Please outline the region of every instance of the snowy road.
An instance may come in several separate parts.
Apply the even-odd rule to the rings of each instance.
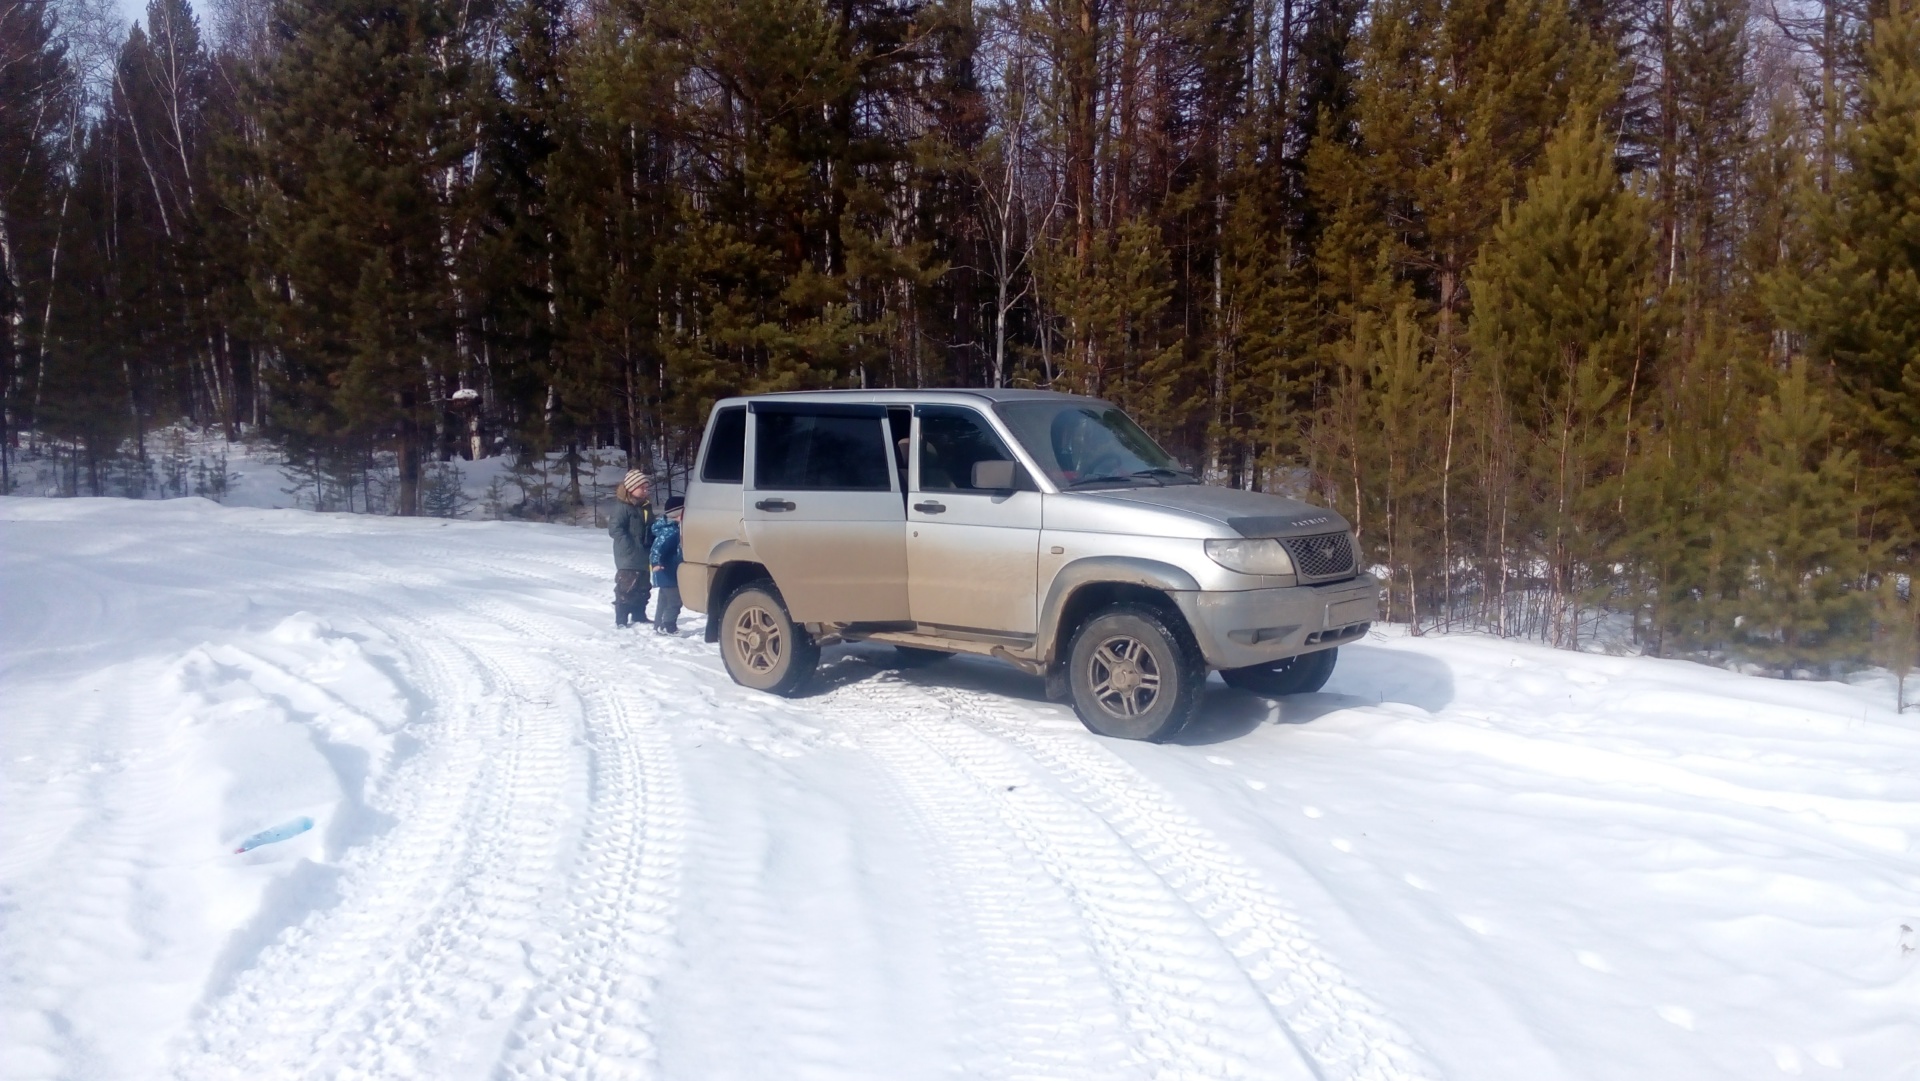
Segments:
[[[205,503],[3,499],[0,518],[0,1078],[1186,1078],[1459,1079],[1852,1077],[1920,1080],[1920,717],[1892,715],[1886,687],[1769,682],[1679,663],[1578,655],[1476,638],[1377,637],[1346,649],[1327,692],[1278,704],[1214,685],[1200,719],[1178,744],[1154,747],[1093,738],[1029,676],[973,659],[896,672],[884,647],[830,649],[821,694],[790,702],[729,683],[709,645],[611,629],[606,539],[584,530],[224,509]],[[313,831],[236,856],[240,838],[305,814]]]

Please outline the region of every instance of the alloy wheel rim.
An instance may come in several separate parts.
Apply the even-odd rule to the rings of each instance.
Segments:
[[[784,644],[780,625],[770,612],[758,605],[743,609],[736,620],[733,630],[733,642],[736,653],[748,669],[760,673],[770,672],[779,664]]]
[[[1129,635],[1114,635],[1102,641],[1093,651],[1089,663],[1089,684],[1094,698],[1104,712],[1118,718],[1135,718],[1152,710],[1160,694],[1161,675],[1157,661],[1145,643]]]

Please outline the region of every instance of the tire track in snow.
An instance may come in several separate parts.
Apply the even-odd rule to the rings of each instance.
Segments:
[[[1017,836],[1002,825],[994,797],[890,715],[856,721],[859,742],[884,766],[905,811],[923,837],[951,899],[944,924],[948,970],[960,987],[958,1006],[963,1045],[956,1049],[963,1077],[1113,1079],[1140,1074],[1122,1027],[1122,1006],[1110,990],[1093,953],[1078,933],[1073,900]]]
[[[1213,931],[1110,825],[1050,778],[1039,776],[1014,748],[973,726],[955,725],[952,705],[890,675],[837,692],[879,711],[923,743],[991,799],[1000,828],[1010,830],[1072,897],[1089,943],[1133,1035],[1134,1053],[1152,1076],[1160,1079],[1309,1078],[1316,1076]]]
[[[496,689],[485,666],[424,626],[407,626],[403,641],[422,696],[436,703],[432,721],[408,729],[422,746],[380,780],[366,801],[369,807],[393,820],[390,829],[345,853],[338,866],[337,900],[282,931],[221,997],[204,1007],[175,1072],[182,1079],[261,1076],[292,1061],[322,1071],[316,1059],[322,1044],[407,951],[406,941],[431,923],[422,913],[447,894],[474,840],[466,810],[481,797],[490,756],[485,745],[486,705]]]
[[[504,643],[497,658],[463,643],[498,638],[500,627],[474,615],[471,603],[423,618],[391,599],[356,598],[382,614],[362,616],[403,645],[417,698],[432,703],[432,722],[405,729],[421,748],[380,779],[365,803],[393,821],[391,829],[346,853],[337,867],[340,892],[336,902],[283,931],[219,1000],[204,1007],[176,1074],[182,1077],[247,1075],[261,1062],[310,1062],[309,1075],[379,1076],[393,1069],[405,1075],[435,1052],[434,1036],[463,1010],[484,1018],[505,989],[495,974],[476,971],[481,960],[513,951],[536,907],[538,882],[550,865],[557,822],[524,808],[553,807],[566,775],[565,750],[570,727],[564,720],[524,728],[523,705],[552,706],[551,684],[518,659],[519,643]],[[377,562],[328,555],[310,561],[379,581],[393,590],[447,591],[441,576],[397,573]]]
[[[497,999],[505,989],[457,983],[428,991],[440,970],[467,971],[458,954],[486,940],[470,926],[492,920],[497,933],[519,926],[522,934],[507,937],[535,974],[535,986],[516,1014],[497,1073],[507,1077],[648,1076],[655,1049],[645,1006],[669,936],[682,828],[678,781],[669,738],[657,726],[633,723],[647,707],[627,688],[607,686],[569,656],[534,646],[565,670],[583,709],[579,725],[587,742],[592,795],[570,878],[565,922],[540,932],[518,919],[537,920],[538,886],[524,874],[541,845],[499,840],[530,828],[511,808],[533,801],[512,797],[484,799],[519,762],[517,732],[506,731],[488,747],[506,747],[507,755],[484,753],[472,722],[443,737],[471,778],[490,770],[489,781],[466,780],[467,804],[484,803],[497,811],[483,827],[471,826],[453,840],[475,842],[486,871],[500,870],[502,858],[516,866],[503,887],[487,872],[437,890],[423,882],[399,891],[366,882],[352,859],[343,862],[343,876],[375,894],[401,893],[425,905],[455,889],[461,893],[419,924],[420,938],[389,998],[404,1004],[398,1017],[388,1018],[383,1001],[352,992],[356,981],[341,978],[342,995],[308,995],[316,1020],[292,1038],[295,1050],[340,1048],[352,1058],[353,1076],[416,1073],[439,1025],[479,998]],[[440,551],[439,572],[402,574],[376,563],[335,561],[334,569],[376,578],[391,587],[436,592],[468,589],[448,582],[447,569],[468,567],[576,592],[578,585],[449,548]],[[462,605],[476,621],[480,641],[506,628],[518,634],[500,652],[511,659],[534,643],[578,639],[579,625],[548,621],[482,597]],[[462,695],[459,675],[442,675],[421,686],[422,696],[457,717],[498,704],[497,694]],[[393,948],[360,928],[360,921],[330,909],[330,924],[311,937],[369,941],[360,952],[376,959]],[[420,624],[404,639],[440,661],[431,666],[451,674],[462,666],[445,662],[444,629]],[[468,673],[526,669],[462,647]],[[257,1014],[271,1016],[287,1006],[278,977],[255,977],[273,988]],[[352,1016],[370,1026],[331,1040],[325,1035]],[[384,787],[417,792],[424,782],[395,773]],[[261,1062],[264,1053],[241,1048],[229,1058]],[[446,1003],[448,990],[469,992],[461,1002]],[[384,921],[405,918],[388,904]],[[202,1055],[197,1064],[218,1063],[219,1055]],[[403,823],[418,810],[392,812]],[[450,883],[445,871],[426,877]]]
[[[985,972],[958,973],[971,988],[961,1006],[1004,1037],[976,1041],[990,1052],[970,1065],[969,1076],[1071,1076],[1075,1067],[1063,1048],[1085,1047],[1090,1016],[1120,1008],[1135,1034],[1139,1065],[1162,1077],[1317,1077],[1409,1080],[1423,1076],[1417,1058],[1385,1024],[1347,1018],[1350,1009],[1370,1009],[1309,944],[1298,921],[1252,880],[1249,868],[1131,768],[1081,735],[1045,737],[972,702],[969,692],[939,692],[884,674],[815,698],[887,770],[960,889],[960,917],[979,938]],[[1119,1001],[1098,1003],[1044,985],[1068,968],[1035,949],[1035,884],[1017,868],[1036,860],[1072,898],[1097,958],[1065,982],[1072,987],[1102,986]],[[1080,772],[1089,764],[1106,786],[1125,790],[1124,804],[1186,825],[1180,840],[1209,846],[1209,867],[1174,867],[1110,798],[1098,798]],[[1330,1001],[1345,1024],[1366,1028],[1371,1039],[1355,1047],[1329,1040],[1315,1018]],[[1276,988],[1282,965],[1312,969],[1291,979],[1322,991],[1302,1010]],[[1026,746],[1025,736],[1087,746],[1087,762],[1067,761],[1045,741]],[[1112,1076],[1124,1063],[1109,1062],[1081,1076]],[[690,656],[675,658],[702,675],[717,675]],[[1288,956],[1275,960],[1270,946],[1282,931]],[[1239,1014],[1239,1032],[1221,1026],[1224,1014]]]
[[[582,704],[569,687],[524,657],[520,644],[499,640],[499,649],[468,651],[491,675],[496,732],[491,735],[486,775],[476,788],[477,804],[465,818],[474,847],[463,860],[460,880],[423,921],[401,964],[393,968],[336,1037],[321,1044],[322,1060],[339,1057],[341,1077],[411,1076],[425,1067],[439,1051],[435,1038],[452,1024],[475,1018],[487,1019],[505,992],[498,973],[520,965],[521,945],[537,919],[540,888],[553,864],[560,793],[568,774],[568,745]],[[465,643],[487,642],[500,636],[476,626],[461,636]]]
[[[540,937],[530,961],[540,980],[517,1014],[495,1074],[510,1079],[593,1077],[642,1078],[654,1075],[657,1052],[650,1007],[671,940],[686,826],[680,780],[669,735],[652,719],[641,693],[626,683],[603,681],[570,654],[552,653],[589,704],[584,723],[590,766],[590,801],[560,917]],[[492,606],[491,615],[532,642],[577,637],[578,627],[562,627],[503,606]]]
[[[933,899],[946,974],[954,985],[958,1043],[953,1049],[956,1068],[968,1078],[1116,1079],[1147,1076],[1127,1039],[1121,1008],[1082,933],[1073,899],[1002,822],[990,795],[901,725],[892,711],[873,708],[868,682],[815,699],[787,700],[738,687],[729,680],[710,649],[682,640],[643,639],[642,649],[683,669],[707,711],[719,715],[749,713],[755,724],[744,728],[709,721],[713,735],[775,758],[789,758],[816,750],[823,742],[868,754],[875,774],[922,843],[940,890]],[[724,844],[703,847],[709,877],[722,870],[747,915],[735,932],[758,960],[797,958],[805,953],[777,921],[756,918],[765,907],[758,864],[728,869]],[[779,1017],[818,1017],[818,1004],[832,996],[818,985],[816,966],[782,962],[775,985],[759,992],[776,998],[769,1012]],[[822,1061],[820,1032],[777,1032],[787,1074],[846,1072],[847,1065]],[[828,711],[808,706],[842,702],[853,708]]]
[[[741,688],[729,681],[710,650],[683,639],[644,639],[635,643],[651,657],[670,662],[692,679],[674,684],[676,693],[694,694],[715,717],[701,726],[712,735],[774,758],[793,758],[828,745],[867,753],[879,781],[924,847],[940,889],[933,898],[945,972],[957,991],[955,1067],[968,1078],[1115,1079],[1146,1076],[1128,1044],[1119,1008],[1079,929],[1072,900],[998,820],[989,797],[925,744],[900,728],[896,718],[861,703],[825,717],[813,702],[833,703],[835,696],[795,702]],[[819,944],[795,940],[768,903],[757,857],[718,841],[701,847],[706,880],[718,883],[731,899],[734,936],[759,965],[772,961],[775,977],[755,987],[769,1017],[818,1022],[835,993],[820,983],[820,965],[806,960]],[[802,1030],[764,1029],[759,1055],[777,1054],[786,1076],[845,1074],[853,1065],[833,1058],[831,1033],[810,1025]],[[718,717],[745,712],[751,725],[726,725]]]
[[[1260,880],[1255,870],[1184,810],[1170,795],[1085,734],[1052,734],[1014,718],[982,695],[958,690],[921,687],[923,693],[981,734],[1021,749],[1107,824],[1211,929],[1270,1003],[1273,1012],[1312,1060],[1319,1076],[1340,1081],[1408,1081],[1435,1076],[1431,1067],[1403,1033],[1314,945],[1305,926]],[[921,730],[940,728],[935,722],[921,722]]]

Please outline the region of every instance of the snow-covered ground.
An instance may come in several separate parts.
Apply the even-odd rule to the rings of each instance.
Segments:
[[[1751,1079],[1779,1075],[1920,1079],[1920,717],[1891,713],[1889,687],[1766,681],[1683,663],[1575,654],[1480,638],[1375,637],[1346,649],[1327,692],[1276,703],[1214,685],[1199,721],[1176,745],[1148,746],[1093,738],[1029,676],[972,659],[895,672],[880,647],[830,649],[822,693],[792,702],[734,687],[690,617],[677,640],[611,628],[606,539],[581,529],[221,508],[208,502],[0,499],[0,1076],[8,1078],[1149,1078]],[[237,856],[243,837],[303,816],[314,830]]]

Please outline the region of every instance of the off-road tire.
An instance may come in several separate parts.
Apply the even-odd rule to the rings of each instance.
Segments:
[[[954,655],[949,651],[899,645],[894,645],[893,666],[899,668],[914,668],[921,667],[945,660]]]
[[[1090,730],[1103,736],[1159,742],[1177,733],[1194,714],[1204,693],[1206,666],[1191,638],[1174,630],[1152,609],[1136,605],[1116,605],[1093,614],[1078,627],[1068,648],[1067,673],[1075,712]]]
[[[1316,692],[1325,685],[1334,669],[1338,647],[1305,654],[1258,666],[1221,670],[1222,679],[1231,687],[1265,696],[1281,696]]]
[[[819,648],[810,635],[793,621],[772,582],[763,580],[746,584],[731,595],[723,607],[720,623],[720,644],[724,665],[736,684],[791,698],[804,692],[819,664]]]

